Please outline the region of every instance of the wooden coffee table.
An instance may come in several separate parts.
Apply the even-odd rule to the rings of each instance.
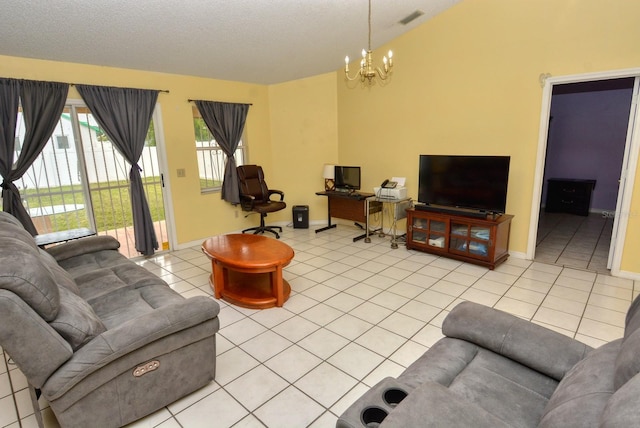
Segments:
[[[278,240],[260,235],[246,234],[229,234],[211,237],[203,242],[202,251],[212,260],[212,274],[210,278],[210,283],[216,298],[221,298],[228,302],[242,307],[263,309],[276,306],[281,307],[290,295],[291,288],[287,281],[283,279],[282,270],[294,258],[294,252],[292,248]]]

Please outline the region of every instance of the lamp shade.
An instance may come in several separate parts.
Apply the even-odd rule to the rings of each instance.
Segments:
[[[332,181],[335,177],[335,166],[332,164],[325,164],[323,170],[323,178],[328,179],[332,179]]]

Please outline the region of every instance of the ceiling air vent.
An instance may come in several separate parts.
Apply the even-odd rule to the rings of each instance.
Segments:
[[[416,10],[398,22],[403,25],[408,25],[408,24],[424,14],[424,12],[420,10]]]

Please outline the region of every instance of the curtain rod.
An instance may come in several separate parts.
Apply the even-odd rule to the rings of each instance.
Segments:
[[[225,103],[234,104],[246,104],[251,106],[254,104],[250,103],[239,103],[227,102]],[[186,101],[190,102],[201,101],[205,101],[207,100],[198,100],[189,99]],[[208,102],[224,102],[226,101],[206,101]]]
[[[16,80],[40,82],[60,83],[64,83],[69,85],[72,86],[76,86],[81,84],[73,83],[62,82],[52,81],[43,81],[31,79],[10,78],[0,77],[2,79],[9,79]],[[170,91],[168,90],[157,90],[158,92],[163,93],[170,93]],[[121,88],[124,89],[142,89],[140,88]],[[93,85],[96,86],[108,86],[106,85]],[[155,90],[153,89],[148,89],[151,90]]]
[[[73,83],[69,83],[70,86],[85,85],[89,85],[87,84],[81,84]],[[163,93],[170,93],[170,91],[168,90],[157,90],[158,92]],[[123,89],[143,89],[141,88],[120,88]],[[109,86],[107,85],[92,85],[95,86]],[[148,90],[156,90],[154,89],[145,89]]]

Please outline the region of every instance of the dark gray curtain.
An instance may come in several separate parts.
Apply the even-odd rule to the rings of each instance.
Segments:
[[[227,157],[224,173],[221,195],[222,199],[233,204],[240,204],[238,180],[236,170],[236,163],[234,155],[242,136],[242,134],[250,104],[243,104],[203,101],[196,100],[195,103],[203,119],[216,141]]]
[[[137,163],[142,153],[146,137],[158,95],[158,90],[149,90],[80,85],[76,87],[97,121],[119,151],[131,165],[130,177],[130,194],[134,226],[135,246],[136,250],[144,255],[152,255],[158,247],[158,243],[153,224],[140,173],[141,169]]]
[[[40,153],[53,133],[63,111],[67,97],[69,84],[63,83],[32,81],[26,80],[0,79],[2,90],[1,100],[2,112],[2,128],[0,144],[3,148],[0,152],[0,174],[3,178],[2,186],[3,210],[15,216],[32,235],[36,235],[37,231],[28,213],[22,203],[20,194],[14,182],[22,177]],[[22,108],[26,131],[20,155],[13,166],[13,161],[16,119],[18,111],[18,105],[16,96],[16,86],[19,86],[19,96],[22,101]]]

